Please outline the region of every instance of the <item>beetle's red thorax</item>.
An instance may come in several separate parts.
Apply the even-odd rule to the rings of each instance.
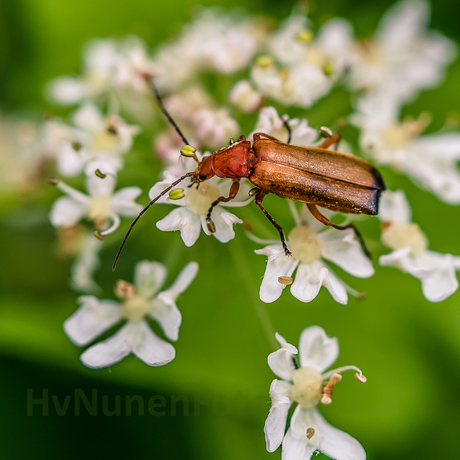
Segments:
[[[216,152],[211,156],[212,160],[212,168],[217,176],[223,178],[235,178],[248,177],[250,173],[249,156],[251,149],[251,143],[248,141],[241,141],[220,150]]]

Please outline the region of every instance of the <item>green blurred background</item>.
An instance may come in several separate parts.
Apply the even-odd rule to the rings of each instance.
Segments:
[[[253,253],[254,246],[237,227],[237,238],[226,245],[202,236],[194,247],[186,249],[177,235],[157,231],[154,223],[169,211],[162,206],[151,210],[138,226],[115,276],[110,269],[117,242],[102,252],[102,268],[97,277],[104,289],[104,297],[113,297],[112,288],[118,278],[131,280],[133,265],[143,257],[164,262],[170,271],[169,284],[188,259],[201,263],[198,278],[177,302],[184,317],[175,361],[163,368],[150,368],[131,356],[112,368],[98,371],[87,370],[78,360],[79,351],[62,332],[62,322],[75,311],[77,294],[67,288],[70,262],[55,257],[55,232],[46,220],[49,207],[59,193],[44,183],[35,194],[0,196],[0,370],[0,455],[2,459],[115,458],[255,459],[280,457],[280,453],[266,454],[262,427],[269,408],[268,388],[273,377],[265,358],[273,349],[258,319],[261,309],[266,310],[274,329],[295,345],[303,328],[316,323],[340,340],[341,352],[337,365],[354,364],[360,366],[369,380],[360,386],[350,375],[337,387],[333,404],[320,410],[332,424],[354,435],[364,445],[370,459],[418,459],[459,458],[460,396],[457,387],[460,376],[460,292],[440,304],[431,304],[423,298],[418,281],[394,269],[376,267],[376,275],[368,280],[356,280],[337,269],[337,273],[352,286],[368,294],[362,302],[351,298],[347,306],[337,305],[325,290],[310,304],[299,303],[286,291],[279,301],[266,306],[258,300],[258,287],[265,268],[265,258]],[[38,120],[50,108],[43,95],[44,84],[55,76],[79,73],[82,46],[88,38],[139,34],[152,48],[177,33],[197,5],[191,0],[156,1],[84,0],[65,2],[54,0],[0,0],[0,110],[6,115],[25,116]],[[431,249],[460,255],[460,208],[448,206],[399,175],[383,170],[389,188],[404,188],[412,204],[414,219],[429,236]],[[370,36],[390,1],[334,0],[312,3],[311,16],[318,25],[334,15],[351,19],[358,37]],[[460,63],[453,64],[442,87],[425,92],[404,111],[416,115],[425,109],[433,113],[432,131],[442,127],[446,115],[460,108]],[[152,161],[145,141],[136,141],[133,162],[127,164],[127,175],[120,179],[120,186],[155,182],[161,165]],[[328,123],[351,110],[345,91],[337,90],[306,113],[296,109],[292,115],[306,115],[313,127]],[[458,2],[443,0],[433,6],[432,27],[460,42]],[[292,3],[255,0],[221,2],[202,1],[201,5],[243,6],[252,13],[265,14],[279,20],[290,14]],[[242,215],[252,221],[260,236],[274,237],[261,214],[243,208]],[[377,258],[379,253],[377,220],[373,219],[360,223]],[[76,393],[91,398],[94,389],[97,394],[97,408],[77,414],[74,406]],[[286,202],[269,196],[266,204],[273,214],[287,213]],[[28,405],[28,396],[34,399],[46,398],[49,406],[47,416],[43,404]],[[130,415],[125,399],[136,396]],[[145,405],[143,414],[139,412],[138,403]],[[136,171],[139,162],[148,166]]]

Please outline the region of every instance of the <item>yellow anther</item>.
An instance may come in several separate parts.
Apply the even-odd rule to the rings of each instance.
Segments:
[[[169,197],[172,200],[177,200],[181,199],[185,196],[183,187],[178,189],[175,189],[171,191],[170,190]]]
[[[181,155],[187,157],[194,157],[195,155],[196,150],[193,146],[189,145],[186,145],[181,148]]]
[[[100,178],[103,179],[107,177],[107,174],[102,173],[99,169],[96,169],[95,171],[95,175]]]
[[[289,276],[281,276],[279,277],[278,278],[278,282],[281,284],[286,286],[292,284],[293,282],[293,278]]]
[[[313,32],[311,30],[305,29],[300,31],[299,31],[296,36],[297,40],[307,43],[311,42],[313,40],[314,36]]]
[[[355,377],[358,381],[362,383],[366,383],[367,382],[367,378],[362,374],[357,373],[356,372]]]
[[[324,138],[328,138],[332,136],[333,134],[332,130],[329,128],[325,126],[323,126],[319,128],[319,132],[320,136]]]
[[[271,56],[267,55],[262,55],[257,58],[255,64],[261,67],[268,67],[273,65],[274,64],[274,60]]]

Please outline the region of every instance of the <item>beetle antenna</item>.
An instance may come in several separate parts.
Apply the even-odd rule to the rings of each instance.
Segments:
[[[288,138],[286,143],[289,144],[291,143],[292,135],[292,130],[289,124],[289,118],[285,116],[281,116],[283,117],[280,117],[282,122],[288,133]]]
[[[154,82],[153,79],[149,78],[147,80],[157,100],[159,106],[162,111],[168,120],[181,138],[185,145],[190,145],[188,141],[174,120],[165,107],[163,103],[162,99]]]
[[[154,203],[168,192],[174,187],[182,181],[187,178],[196,175],[196,172],[189,172],[178,179],[165,189],[157,196],[151,200],[147,206],[141,211],[131,224],[131,225],[125,236],[116,256],[114,262],[112,266],[112,271],[115,271],[119,258],[126,242],[133,228],[139,220]]]

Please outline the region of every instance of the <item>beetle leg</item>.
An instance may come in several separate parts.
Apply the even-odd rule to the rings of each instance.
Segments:
[[[239,182],[240,179],[234,179],[232,183],[228,197],[221,196],[214,201],[211,205],[206,216],[206,220],[208,231],[215,234],[216,230],[215,225],[211,218],[211,214],[215,206],[216,206],[221,202],[227,202],[235,198],[239,190],[240,183]]]
[[[264,214],[269,220],[276,229],[278,230],[283,248],[286,256],[291,256],[292,254],[288,248],[286,243],[286,239],[282,228],[272,217],[265,209],[262,205],[263,198],[268,192],[263,190],[259,190],[255,195],[255,202]]]
[[[331,145],[335,144],[335,150],[337,150],[338,146],[339,143],[341,138],[341,134],[337,133],[336,133],[331,136],[325,139],[323,143],[319,146],[322,148],[326,149],[330,147]]]
[[[353,229],[354,232],[361,246],[363,251],[368,258],[372,261],[372,255],[368,249],[363,238],[361,234],[354,224],[342,225],[338,225],[334,224],[325,216],[320,212],[314,204],[308,203],[307,202],[307,206],[312,215],[319,221],[325,225],[332,227],[338,230],[344,230],[349,228]]]

